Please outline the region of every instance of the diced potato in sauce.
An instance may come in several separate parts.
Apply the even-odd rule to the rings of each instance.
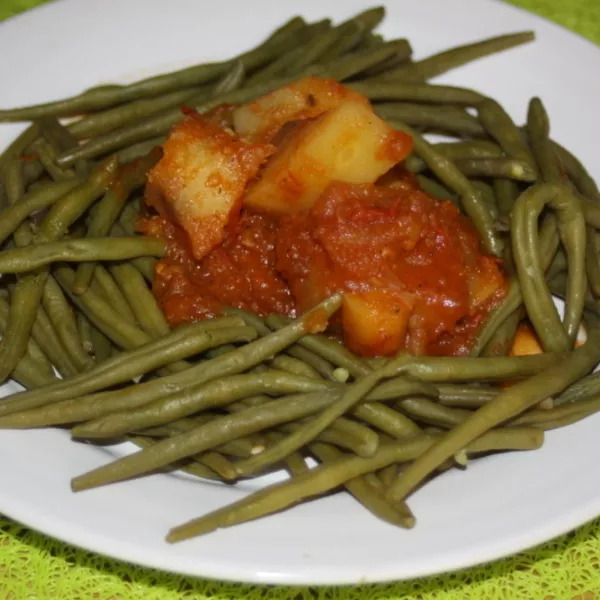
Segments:
[[[409,136],[395,130],[374,114],[369,104],[349,97],[337,107],[308,122],[298,124],[263,169],[260,178],[249,186],[243,200],[244,204],[256,210],[278,214],[292,213],[309,209],[332,180],[350,183],[371,183],[404,158],[411,151],[412,141]]]
[[[316,118],[324,112],[337,107],[344,99],[351,97],[366,103],[366,99],[334,80],[314,77],[307,77],[277,89],[248,104],[237,107],[233,112],[233,127],[237,134],[247,141],[256,142],[270,142],[283,126],[289,122]]]
[[[175,128],[163,146],[164,156],[149,174],[146,192],[146,202],[154,206],[161,214],[170,216],[180,224],[188,234],[195,258],[200,259],[223,240],[225,227],[236,209],[249,180],[255,177],[263,161],[274,151],[274,147],[264,144],[252,144],[239,139],[231,133],[197,114],[190,114]]]

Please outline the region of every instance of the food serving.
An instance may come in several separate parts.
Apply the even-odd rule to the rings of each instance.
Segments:
[[[0,112],[1,120],[34,120],[1,156],[4,208],[0,214],[2,292],[0,374],[29,388],[0,402],[0,426],[15,428],[69,425],[76,439],[130,439],[143,449],[71,481],[76,492],[175,465],[203,478],[232,482],[286,466],[292,477],[173,530],[166,537],[173,542],[269,514],[342,486],[382,520],[409,528],[416,522],[405,500],[426,479],[483,452],[538,449],[547,430],[581,419],[597,410],[598,315],[598,189],[578,160],[550,137],[548,116],[540,99],[531,100],[526,126],[519,128],[497,102],[471,90],[430,84],[426,80],[476,58],[532,40],[531,33],[513,34],[457,48],[414,62],[406,40],[385,41],[372,31],[384,14],[376,8],[338,25],[292,18],[257,48],[229,61],[195,67],[125,86],[101,86],[64,101]],[[456,140],[433,145],[422,135],[441,131]],[[564,318],[558,316],[551,293],[565,298]],[[583,323],[587,341],[576,347]],[[307,456],[321,463],[309,469]]]

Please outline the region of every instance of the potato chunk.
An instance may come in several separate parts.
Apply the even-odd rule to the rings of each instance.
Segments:
[[[306,77],[275,90],[261,97],[250,103],[237,107],[233,112],[233,126],[237,134],[248,141],[255,142],[271,141],[284,124],[294,121],[316,118],[324,112],[336,107],[345,99],[349,97],[366,100],[353,91],[334,80],[314,77]]]
[[[403,344],[413,306],[413,302],[410,294],[391,294],[378,290],[344,295],[342,310],[342,318],[344,334],[344,341],[349,348],[360,355],[365,356],[388,355],[395,353]]]
[[[348,98],[337,107],[308,122],[300,122],[279,146],[278,152],[266,164],[259,179],[249,186],[243,200],[246,205],[256,210],[278,214],[291,213],[309,209],[331,181],[339,181],[349,183],[371,183],[404,158],[411,151],[412,141],[410,137],[395,130],[374,114],[369,104],[362,99]]]
[[[233,134],[199,115],[192,113],[176,126],[163,146],[163,157],[149,174],[145,200],[162,214],[175,220],[188,234],[195,258],[200,259],[223,240],[225,227],[232,213],[240,204],[240,199],[249,180],[255,177],[262,162],[275,150],[272,146],[264,144],[253,144],[237,139]]]

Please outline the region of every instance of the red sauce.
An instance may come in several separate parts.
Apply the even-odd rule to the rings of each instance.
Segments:
[[[335,291],[342,290],[347,294],[341,316],[334,325],[344,333],[345,342],[350,348],[363,355],[392,354],[403,348],[415,354],[465,355],[483,320],[505,295],[505,282],[497,261],[482,254],[479,239],[470,222],[449,202],[435,200],[416,188],[414,181],[405,179],[393,187],[332,183],[309,211],[278,217],[254,214],[242,209],[240,219],[229,228],[224,241],[200,261],[194,260],[185,233],[162,216],[142,220],[141,229],[147,233],[164,237],[169,241],[170,254],[158,263],[154,291],[170,323],[175,324],[217,315],[223,306],[238,306],[262,315],[277,311],[292,316],[311,307]]]

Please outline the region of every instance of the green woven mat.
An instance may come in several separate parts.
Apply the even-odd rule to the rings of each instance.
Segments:
[[[427,579],[383,585],[313,588],[297,588],[231,584],[188,578],[140,568],[76,549],[31,531],[0,516],[0,600],[180,600],[184,599],[237,600],[245,599],[268,600],[569,600],[600,600],[600,519],[535,549],[477,568]],[[600,0],[509,0],[513,4],[534,11],[600,43]],[[45,0],[0,0],[0,20],[39,4]]]

